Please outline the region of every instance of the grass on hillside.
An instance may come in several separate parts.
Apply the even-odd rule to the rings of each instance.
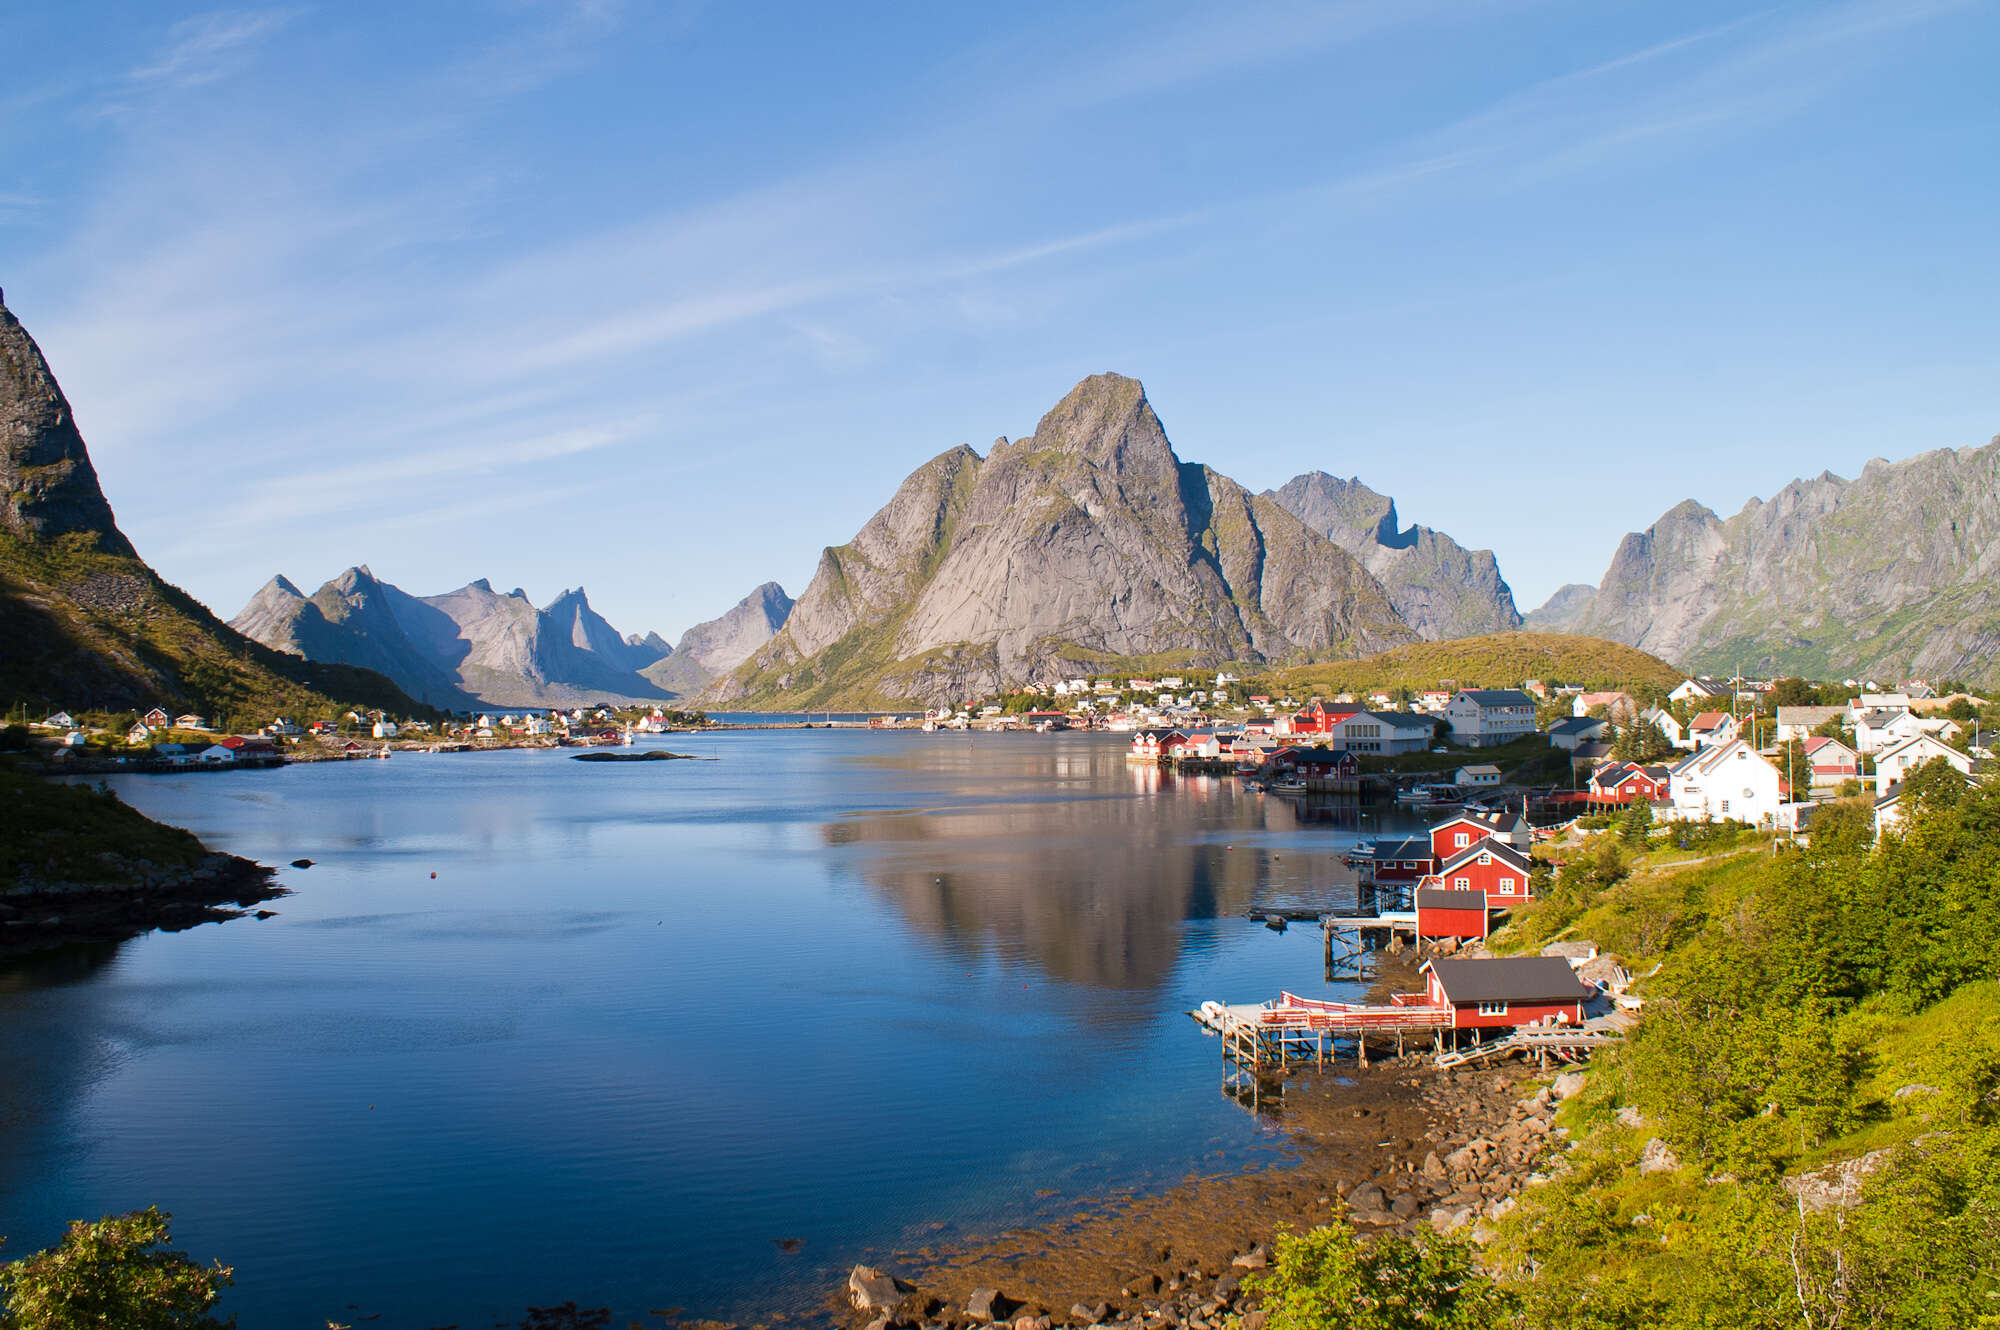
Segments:
[[[87,786],[62,784],[22,771],[10,762],[0,760],[0,883],[12,885],[24,872],[46,880],[90,882],[118,881],[130,876],[123,861],[146,859],[161,868],[190,868],[199,864],[205,849],[191,832],[152,821],[112,796]]]
[[[1264,675],[1270,684],[1296,696],[1410,689],[1415,691],[1464,687],[1512,687],[1533,678],[1599,688],[1627,688],[1648,683],[1670,689],[1686,677],[1680,669],[1638,649],[1606,639],[1585,636],[1520,631],[1441,641],[1416,643],[1350,661],[1316,663],[1276,670]]]
[[[433,719],[439,713],[410,699],[388,679],[370,670],[311,662],[263,647],[225,625],[191,596],[159,579],[142,561],[103,552],[88,535],[31,543],[0,534],[0,677],[0,704],[39,710],[142,711],[154,705],[201,712],[222,728],[248,728],[284,715],[300,722],[334,715],[351,707]]]

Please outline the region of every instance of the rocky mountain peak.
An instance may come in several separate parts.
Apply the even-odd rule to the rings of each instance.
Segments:
[[[0,529],[25,540],[45,540],[69,534],[88,534],[104,552],[136,557],[135,550],[116,525],[68,403],[38,345],[4,304],[0,304]]]
[[[1082,379],[1038,424],[1031,444],[1036,451],[1053,450],[1065,452],[1115,473],[1137,470],[1152,471],[1177,465],[1165,433],[1138,380],[1106,372]]]

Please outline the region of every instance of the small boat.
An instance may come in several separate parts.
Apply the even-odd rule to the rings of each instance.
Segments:
[[[1263,921],[1265,926],[1272,931],[1282,933],[1288,930],[1288,922],[1284,916],[1279,914],[1266,915]]]

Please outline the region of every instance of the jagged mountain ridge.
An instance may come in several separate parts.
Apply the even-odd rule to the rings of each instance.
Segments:
[[[1088,671],[1094,661],[1172,654],[1192,664],[1360,653],[1415,639],[1381,586],[1351,554],[1304,525],[1282,506],[1201,465],[1179,460],[1137,380],[1107,373],[1082,380],[1023,440],[999,439],[985,457],[961,445],[919,467],[848,545],[829,547],[781,633],[707,694],[713,701],[766,706],[872,705],[974,698],[1035,679]]]
[[[544,608],[536,608],[520,588],[501,594],[484,578],[442,595],[417,597],[377,578],[365,565],[348,569],[307,598],[281,573],[261,588],[233,622],[239,629],[272,647],[316,660],[348,663],[382,671],[433,705],[457,711],[483,705],[530,707],[669,701],[690,690],[649,674],[673,660],[677,651],[656,634],[622,636],[591,607],[583,587],[565,591]],[[753,647],[736,643],[749,628],[726,617],[688,630],[697,647],[694,688],[713,676],[701,666],[702,653],[737,664]],[[773,583],[746,599],[764,604],[790,601]]]
[[[1469,550],[1445,534],[1421,525],[1401,528],[1394,499],[1375,491],[1355,478],[1341,479],[1316,470],[1296,477],[1281,487],[1264,493],[1311,528],[1353,554],[1382,583],[1399,615],[1422,639],[1439,640],[1508,631],[1520,627],[1523,620],[1491,550]]]
[[[0,698],[44,707],[143,711],[155,705],[201,713],[225,725],[265,725],[278,714],[322,715],[358,705],[418,716],[425,710],[381,675],[349,668],[312,664],[268,649],[221,623],[207,608],[157,575],[117,526],[69,404],[38,345],[10,310],[0,301]]]
[[[1928,452],[1899,462],[1871,461],[1854,481],[1828,473],[1790,483],[1766,501],[1753,499],[1728,520],[1692,500],[1676,505],[1645,531],[1624,537],[1600,585],[1571,623],[1571,631],[1614,638],[1697,670],[1842,677],[1855,673],[2000,681],[2000,437],[1982,447]]]

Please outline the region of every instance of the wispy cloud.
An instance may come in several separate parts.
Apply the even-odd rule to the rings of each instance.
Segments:
[[[188,88],[212,82],[236,70],[249,51],[293,21],[302,12],[296,9],[215,11],[176,22],[168,32],[166,48],[148,63],[130,70],[126,76],[131,83]]]

